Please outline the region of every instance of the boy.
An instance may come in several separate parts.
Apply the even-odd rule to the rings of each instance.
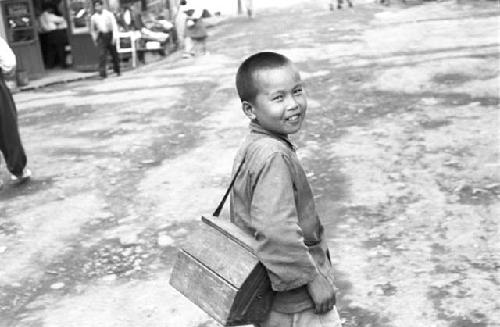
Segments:
[[[275,294],[271,311],[260,327],[289,327],[342,326],[335,306],[335,298],[332,269],[321,223],[315,209],[312,192],[304,172],[297,158],[294,145],[288,140],[288,135],[298,132],[305,118],[307,104],[306,95],[298,72],[289,59],[280,54],[272,52],[260,52],[249,57],[239,67],[236,78],[236,85],[244,114],[251,120],[250,132],[237,154],[234,164],[237,168],[244,158],[245,162],[235,181],[231,195],[231,221],[247,232],[253,235],[258,242],[257,255],[266,268]]]

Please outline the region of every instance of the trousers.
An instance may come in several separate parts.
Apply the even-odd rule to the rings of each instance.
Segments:
[[[99,73],[101,77],[107,77],[106,67],[107,61],[107,57],[108,51],[112,57],[113,67],[113,71],[118,74],[120,74],[120,67],[118,55],[116,49],[115,44],[113,44],[113,33],[112,32],[108,33],[99,33],[97,40],[99,53]]]
[[[0,69],[0,150],[2,153],[8,169],[11,173],[17,177],[22,176],[25,167],[27,163],[27,158],[22,144],[18,127],[17,116],[17,110],[12,95],[5,83],[5,81],[2,73]]]
[[[262,323],[255,327],[341,327],[342,324],[337,310],[335,306],[332,310],[325,314],[316,314],[313,309],[306,310],[301,312],[288,314],[275,311],[270,311],[268,318]]]

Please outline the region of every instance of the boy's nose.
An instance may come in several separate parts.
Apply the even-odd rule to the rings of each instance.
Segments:
[[[288,96],[286,99],[286,109],[288,110],[292,110],[298,108],[298,103],[294,97],[292,96]]]

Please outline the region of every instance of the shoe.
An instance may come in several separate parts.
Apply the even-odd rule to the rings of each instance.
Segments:
[[[15,183],[17,184],[21,184],[29,180],[30,179],[32,174],[30,169],[26,168],[23,171],[22,175],[20,176],[11,175],[11,180]]]

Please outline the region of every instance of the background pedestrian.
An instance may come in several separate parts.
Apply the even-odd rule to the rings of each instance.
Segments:
[[[337,0],[337,9],[342,9],[343,1],[344,0]],[[335,0],[330,0],[330,11],[333,11],[335,6]],[[350,0],[346,0],[350,8],[353,7],[352,1]]]
[[[206,40],[208,36],[205,24],[203,20],[202,14],[202,10],[198,9],[193,9],[188,11],[188,14],[186,22],[186,34],[190,41],[190,42],[186,44],[186,53],[191,56],[199,54],[207,54],[206,45]]]
[[[116,49],[116,44],[118,36],[118,26],[114,15],[109,11],[103,8],[102,0],[96,0],[94,3],[94,13],[91,18],[90,32],[93,40],[99,51],[99,73],[102,79],[107,77],[106,65],[108,52],[111,54],[113,63],[113,71],[120,77],[120,67],[118,55]]]
[[[249,18],[253,18],[253,0],[245,0],[245,5],[247,12],[248,19]]]
[[[44,6],[44,12],[40,15],[39,20],[41,31],[43,35],[44,46],[42,47],[44,51],[44,57],[46,61],[46,67],[50,69],[59,64],[62,68],[66,68],[66,56],[65,47],[68,43],[66,32],[67,26],[66,20],[61,16],[55,15],[55,7],[51,4],[46,3]]]
[[[183,0],[181,0],[177,9],[177,12],[174,20],[175,24],[175,32],[177,48],[180,49],[185,50],[185,43],[184,41],[186,36],[185,33],[185,29],[187,14],[186,15],[187,5],[187,1]]]
[[[15,72],[16,58],[12,50],[3,38],[0,37],[0,150],[4,157],[8,171],[12,174],[11,179],[16,182],[20,183],[29,179],[31,175],[31,171],[26,168],[27,162],[27,158],[21,140],[17,120],[17,110],[11,93],[5,82],[4,74],[11,74]],[[0,179],[0,187],[2,182]]]

